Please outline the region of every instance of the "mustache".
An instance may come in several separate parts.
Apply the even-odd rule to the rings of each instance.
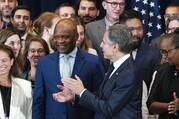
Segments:
[[[129,45],[129,46],[131,50],[135,50],[135,49],[139,48],[142,42],[142,41],[143,40],[139,39],[136,41],[131,41]]]
[[[81,18],[85,21],[84,22],[94,21],[96,19],[90,16],[84,16]]]

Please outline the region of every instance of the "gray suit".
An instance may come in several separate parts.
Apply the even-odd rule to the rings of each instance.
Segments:
[[[86,35],[87,39],[91,41],[93,48],[96,50],[99,57],[99,59],[101,63],[101,67],[104,72],[106,72],[108,67],[108,64],[109,62],[105,60],[103,55],[102,50],[100,47],[101,41],[102,43],[103,36],[106,30],[106,25],[104,17],[103,19],[93,22],[87,24],[86,27]]]
[[[86,35],[87,39],[91,41],[93,46],[97,45],[98,43],[98,47],[102,41],[104,33],[106,29],[105,19],[103,17],[103,19],[93,22],[90,23],[86,25]]]

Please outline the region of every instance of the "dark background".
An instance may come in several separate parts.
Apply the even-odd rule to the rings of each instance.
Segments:
[[[60,4],[64,2],[69,2],[75,6],[76,6],[78,0],[19,0],[19,4],[21,5],[25,5],[29,7],[32,12],[32,19],[34,19],[38,17],[42,12],[47,11],[54,11],[59,5]],[[164,11],[164,10],[168,4],[174,3],[178,3],[179,5],[179,0],[159,0],[159,2],[161,6],[161,12],[163,15]],[[99,19],[103,17],[104,17],[105,13],[101,5],[102,0],[98,0],[98,1],[100,4],[100,13],[101,13],[99,17]],[[127,6],[126,5],[126,9],[130,9],[130,6],[128,6],[132,0],[126,0]]]

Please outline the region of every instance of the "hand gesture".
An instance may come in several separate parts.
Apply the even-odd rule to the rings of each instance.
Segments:
[[[55,101],[60,102],[65,102],[74,100],[75,95],[73,94],[71,90],[61,85],[58,85],[56,86],[62,90],[61,92],[53,93],[53,97]]]
[[[85,89],[82,82],[78,76],[76,74],[75,76],[76,80],[71,78],[67,79],[65,79],[62,81],[64,86],[71,90],[72,92],[73,90],[73,93],[77,94],[75,95],[80,95],[81,92]]]
[[[174,100],[170,102],[168,108],[169,114],[176,114],[176,111],[179,110],[179,100],[176,95],[176,92],[174,92],[173,95]]]

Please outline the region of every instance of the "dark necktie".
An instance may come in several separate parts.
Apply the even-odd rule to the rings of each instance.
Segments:
[[[107,78],[108,80],[111,74],[114,69],[113,63],[112,65],[111,63],[110,67],[109,67],[105,77],[105,81]]]
[[[103,95],[103,91],[102,91],[106,82],[107,82],[111,74],[114,69],[114,68],[113,64],[111,64],[108,69],[105,75],[104,80],[101,85],[99,91],[99,96],[101,97]]]

